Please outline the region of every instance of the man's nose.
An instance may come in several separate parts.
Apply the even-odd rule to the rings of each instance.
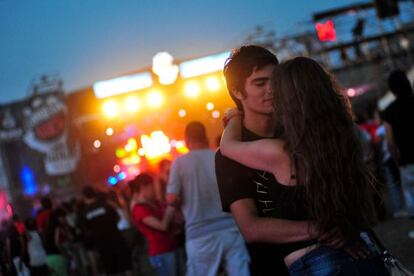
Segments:
[[[265,86],[266,92],[267,94],[271,94],[272,93],[271,84],[269,80]]]

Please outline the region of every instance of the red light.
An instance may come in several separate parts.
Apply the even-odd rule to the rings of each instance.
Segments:
[[[328,21],[320,23],[317,23],[315,26],[319,40],[323,42],[330,41],[335,41],[336,39],[336,32],[333,20],[328,20]]]

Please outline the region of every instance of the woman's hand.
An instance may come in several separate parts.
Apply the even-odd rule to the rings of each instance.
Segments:
[[[232,109],[229,109],[224,113],[222,121],[223,123],[223,127],[225,128],[230,120],[235,117],[238,116],[242,117],[243,115],[243,114],[239,109],[235,108],[230,108]]]

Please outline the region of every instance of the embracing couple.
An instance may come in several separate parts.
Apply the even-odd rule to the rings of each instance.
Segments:
[[[251,259],[251,275],[364,275],[387,275],[384,266],[378,254],[371,250],[366,240],[361,239],[361,232],[370,227],[371,206],[370,201],[374,179],[370,175],[364,163],[362,147],[353,117],[349,99],[337,85],[335,79],[319,64],[310,58],[298,57],[279,64],[277,57],[264,48],[256,46],[243,46],[233,51],[223,68],[228,90],[238,109],[225,115],[225,128],[215,162],[217,177],[223,210],[232,213],[247,243]]]

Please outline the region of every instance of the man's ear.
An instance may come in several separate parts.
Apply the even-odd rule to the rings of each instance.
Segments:
[[[232,90],[232,93],[234,96],[235,97],[239,100],[243,100],[245,97],[244,95],[241,91],[237,90]]]

